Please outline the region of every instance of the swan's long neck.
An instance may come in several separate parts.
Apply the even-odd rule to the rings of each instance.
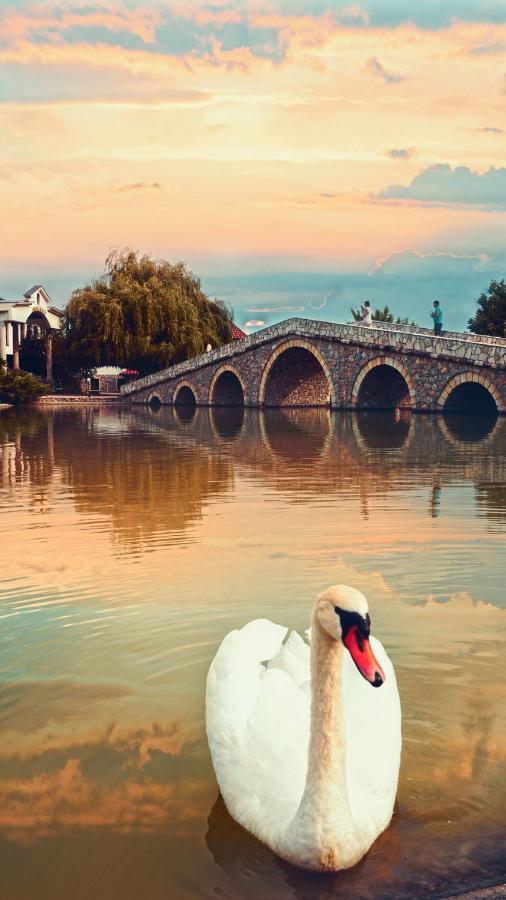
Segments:
[[[353,864],[355,857],[360,858],[363,850],[357,849],[357,833],[349,803],[346,779],[346,751],[343,716],[343,698],[342,671],[344,647],[341,640],[334,640],[322,629],[315,615],[312,622],[311,637],[311,684],[312,690],[310,735],[308,753],[308,766],[305,788],[297,811],[289,829],[291,841],[298,845],[298,851],[307,852],[309,867],[335,869]]]

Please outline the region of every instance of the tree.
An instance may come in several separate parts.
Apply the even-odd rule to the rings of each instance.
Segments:
[[[0,402],[13,404],[15,405],[32,402],[38,399],[49,392],[49,387],[33,374],[18,370],[0,368]]]
[[[174,265],[127,249],[113,251],[107,258],[105,274],[88,285],[74,291],[67,307],[64,325],[65,348],[71,369],[87,374],[99,365],[121,365],[137,369],[144,374],[187,359],[204,352],[206,345],[218,346],[231,340],[232,313],[223,302],[209,299],[201,289],[200,281],[181,262]]]
[[[37,376],[44,378],[46,373],[46,361],[45,338],[37,335],[30,335],[23,338],[20,347],[20,365],[22,370],[29,372]]]
[[[383,322],[392,324],[415,325],[416,323],[407,317],[402,318],[398,317],[395,319],[388,306],[385,306],[383,310],[377,308],[372,314],[373,321]],[[362,317],[361,312],[350,308],[355,322],[361,321]]]
[[[498,336],[502,337],[506,337],[506,284],[504,279],[500,281],[492,280],[486,293],[482,293],[477,301],[478,309],[474,318],[469,319],[468,324],[469,330],[477,334]]]
[[[71,393],[79,393],[80,383],[83,376],[80,372],[76,373],[72,371],[67,351],[65,335],[60,332],[54,332],[52,336],[52,381],[62,389]],[[35,375],[45,380],[46,372],[46,345],[45,336],[29,335],[24,338],[20,347],[20,365],[22,369]]]

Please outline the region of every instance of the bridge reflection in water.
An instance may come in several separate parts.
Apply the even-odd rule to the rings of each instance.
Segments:
[[[1,478],[4,487],[22,482],[31,487],[40,504],[48,503],[56,474],[71,486],[78,509],[108,514],[116,537],[127,544],[191,524],[198,517],[207,498],[230,491],[234,468],[286,494],[294,503],[311,494],[359,493],[363,515],[367,515],[370,499],[396,490],[400,479],[404,483],[408,472],[419,487],[436,484],[439,500],[445,487],[468,480],[475,485],[478,497],[495,493],[497,481],[506,480],[506,458],[502,450],[506,434],[506,421],[494,414],[476,417],[457,414],[440,417],[419,417],[407,411],[342,413],[321,409],[274,409],[263,412],[236,407],[200,408],[184,404],[172,408],[104,410],[79,409],[68,412],[15,411],[4,413],[0,420],[0,437],[3,445]],[[116,431],[132,435],[119,441]],[[435,515],[433,495],[427,509]],[[129,504],[122,503],[128,493]]]

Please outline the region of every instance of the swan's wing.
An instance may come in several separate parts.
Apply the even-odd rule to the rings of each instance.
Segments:
[[[279,651],[267,664],[267,669],[278,668],[287,672],[295,682],[299,686],[308,680],[310,673],[310,649],[308,644],[304,642],[300,635],[296,632],[292,631],[282,645]]]
[[[361,677],[348,653],[344,654],[343,673],[344,719],[346,742],[346,758],[348,793],[355,821],[363,824],[365,828],[376,827],[382,831],[390,820],[396,793],[401,749],[401,716],[400,703],[393,666],[380,641],[371,636],[370,641],[374,653],[386,676],[384,684],[379,688],[374,688]]]
[[[309,699],[305,690],[299,689],[298,682],[309,679],[309,656],[307,647],[299,636],[292,633],[283,645],[287,629],[266,620],[256,620],[238,631],[231,632],[222,643],[208,672],[206,698],[206,720],[208,739],[218,783],[229,812],[242,825],[267,843],[291,820],[298,806],[305,784],[309,730]]]

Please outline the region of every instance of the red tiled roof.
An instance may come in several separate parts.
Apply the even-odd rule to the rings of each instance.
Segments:
[[[231,332],[232,341],[233,340],[239,340],[247,336],[246,333],[241,330],[235,323],[232,323]]]

